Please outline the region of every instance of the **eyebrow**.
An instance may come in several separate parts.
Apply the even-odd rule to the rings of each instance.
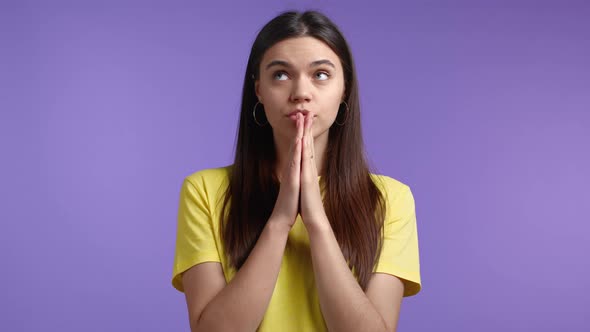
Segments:
[[[292,68],[293,66],[289,63],[287,61],[279,60],[273,60],[267,65],[265,69],[267,70],[272,67],[275,66],[283,66],[288,68]],[[309,67],[313,67],[318,66],[324,64],[334,67],[332,68],[336,68],[334,64],[329,60],[325,59],[321,59],[323,60],[317,60],[310,63]]]

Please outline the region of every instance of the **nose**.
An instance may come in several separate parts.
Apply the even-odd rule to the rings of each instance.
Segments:
[[[310,84],[306,78],[302,77],[293,80],[292,90],[290,98],[293,103],[309,102],[311,99],[311,88]]]

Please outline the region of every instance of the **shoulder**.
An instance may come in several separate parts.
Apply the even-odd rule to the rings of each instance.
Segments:
[[[232,165],[219,167],[203,169],[193,172],[185,177],[185,181],[190,182],[194,186],[198,188],[208,187],[213,188],[221,186],[228,181]]]
[[[214,215],[222,208],[226,190],[229,183],[229,176],[231,169],[231,165],[221,167],[202,169],[194,172],[186,176],[182,182],[181,195],[181,204],[196,204],[207,209],[208,212]]]
[[[383,198],[387,207],[386,210],[386,218],[389,220],[397,220],[401,218],[407,219],[415,214],[415,202],[413,193],[409,185],[387,175],[381,175],[371,174],[375,183],[383,195]]]
[[[394,178],[387,175],[369,173],[373,181],[382,193],[389,199],[394,199],[400,196],[405,195],[409,192],[411,195],[411,190],[409,185],[400,181],[400,180]]]

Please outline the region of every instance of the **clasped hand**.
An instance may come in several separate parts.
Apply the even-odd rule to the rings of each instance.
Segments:
[[[296,124],[296,134],[290,145],[288,162],[285,164],[281,174],[281,184],[277,200],[273,212],[274,216],[291,227],[294,223],[299,211],[304,224],[308,230],[312,227],[325,224],[328,222],[324,208],[321,195],[318,176],[318,172],[315,161],[314,142],[312,129],[314,114],[310,112],[305,115],[301,113],[297,113]]]

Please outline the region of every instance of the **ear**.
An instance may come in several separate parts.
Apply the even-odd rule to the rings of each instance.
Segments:
[[[259,101],[262,103],[262,101],[259,91],[259,84],[260,84],[259,80],[255,80],[255,93]]]

